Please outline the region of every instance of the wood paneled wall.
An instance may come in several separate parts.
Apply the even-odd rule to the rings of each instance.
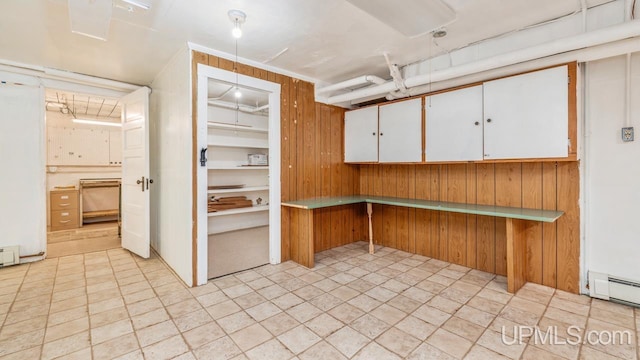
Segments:
[[[430,165],[360,165],[360,194],[390,196],[478,204],[561,210],[566,213],[555,223],[538,223],[530,229],[527,246],[527,280],[575,293],[579,292],[579,256],[580,252],[579,219],[579,184],[578,162],[533,162],[485,164],[481,163]],[[483,216],[439,212],[417,209],[407,209],[390,206],[374,205],[373,225],[374,241],[380,244],[497,274],[506,275],[506,248],[505,219]]]
[[[343,127],[344,109],[337,107],[315,103],[314,84],[269,71],[238,63],[237,68],[238,73],[281,84],[281,200],[286,201],[319,196],[348,195],[359,192],[359,170],[357,165],[347,165],[343,163]],[[357,214],[363,210],[354,205],[316,211],[313,223],[316,233],[315,250],[319,251],[365,238],[364,234],[360,233],[364,226],[365,219]],[[303,251],[297,247],[297,242],[291,240],[298,231],[304,231],[308,223],[289,208],[282,207],[282,261],[306,255]],[[197,63],[204,64],[230,71],[235,71],[236,64],[232,61],[212,55],[193,51],[193,113],[197,114],[196,95]],[[194,263],[195,263],[197,224],[194,230]],[[194,156],[193,163],[197,165],[197,152],[194,144]],[[194,140],[197,120],[194,114]],[[194,206],[194,219],[197,219],[196,211]],[[196,194],[194,189],[194,204]]]

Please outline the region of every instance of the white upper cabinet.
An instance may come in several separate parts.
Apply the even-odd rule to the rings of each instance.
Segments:
[[[568,157],[568,70],[567,65],[548,69],[491,81],[484,83],[484,160],[502,159]]]
[[[434,95],[425,98],[426,125],[425,129],[426,149],[426,162],[451,161],[470,161],[483,159],[483,92],[482,85],[457,90]]]
[[[344,158],[345,162],[378,162],[378,106],[372,106],[366,108],[345,112],[345,119],[344,127],[345,135],[345,142],[344,140],[345,151]]]
[[[379,107],[379,162],[422,162],[422,99],[418,98],[406,101],[402,101]]]

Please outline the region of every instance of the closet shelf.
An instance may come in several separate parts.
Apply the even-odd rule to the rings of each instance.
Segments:
[[[257,212],[268,211],[270,206],[266,205],[261,205],[259,206],[255,206],[243,208],[234,209],[218,211],[216,212],[208,213],[208,217],[214,217],[230,215],[241,214],[246,213]]]
[[[268,170],[270,166],[251,166],[245,165],[243,166],[211,166],[207,168],[210,170]]]
[[[224,143],[219,143],[211,142],[206,145],[211,146],[222,147],[233,148],[240,148],[261,149],[269,149],[269,147],[267,144],[261,145],[255,146],[257,145],[247,144],[238,143],[234,144]]]
[[[210,194],[234,193],[243,192],[248,192],[265,191],[269,190],[269,186],[256,186],[254,187],[246,187],[230,189],[220,189],[208,190],[207,193]]]
[[[259,128],[247,126],[231,124],[211,122],[208,122],[208,129],[216,129],[229,130],[245,132],[268,133],[268,129]]]

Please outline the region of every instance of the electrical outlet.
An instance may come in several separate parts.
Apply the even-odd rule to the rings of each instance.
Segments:
[[[622,140],[623,142],[627,142],[634,141],[634,128],[632,127],[626,127],[622,128]]]

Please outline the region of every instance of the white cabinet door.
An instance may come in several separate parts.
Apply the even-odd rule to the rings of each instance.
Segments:
[[[422,99],[418,98],[412,100],[402,101],[379,107],[379,162],[422,162]]]
[[[482,85],[471,87],[430,96],[425,98],[426,126],[425,130],[426,148],[426,162],[447,161],[461,161],[482,160],[483,156],[483,94]]]
[[[345,150],[345,162],[374,162],[378,161],[378,106],[372,106],[366,108],[345,112],[345,138],[344,142]]]
[[[492,81],[484,83],[484,158],[489,160],[498,159],[543,158],[564,157],[568,156],[568,71],[567,66],[563,66]]]

